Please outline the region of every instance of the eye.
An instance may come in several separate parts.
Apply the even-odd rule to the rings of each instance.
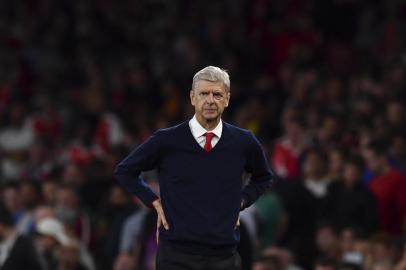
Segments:
[[[213,95],[215,99],[222,99],[223,98],[223,94],[218,92],[214,92]]]

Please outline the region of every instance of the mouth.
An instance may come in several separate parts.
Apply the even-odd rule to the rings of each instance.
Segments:
[[[216,109],[204,109],[205,112],[212,113],[216,112]]]

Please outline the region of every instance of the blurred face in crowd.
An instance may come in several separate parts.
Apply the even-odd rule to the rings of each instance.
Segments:
[[[290,120],[289,120],[285,122],[285,126],[286,132],[287,135],[294,145],[299,144],[300,144],[303,136],[303,128],[298,122]]]
[[[338,174],[342,171],[343,161],[343,156],[341,152],[337,150],[334,150],[329,153],[329,172],[333,174]]]
[[[60,247],[57,254],[58,256],[58,260],[60,265],[65,267],[68,269],[75,269],[75,268],[79,263],[79,247],[78,243],[74,242],[66,246],[60,246]]]
[[[404,112],[403,108],[401,104],[396,102],[393,102],[387,105],[387,120],[393,125],[402,125],[404,120]]]
[[[30,209],[34,208],[38,203],[40,199],[40,197],[39,190],[35,189],[37,188],[31,184],[27,183],[22,183],[19,190],[19,195],[21,198],[22,203],[25,208]]]
[[[375,173],[379,173],[383,170],[386,160],[386,158],[375,153],[373,150],[369,149],[365,149],[363,152],[363,155],[366,163],[369,169],[373,171]]]
[[[319,154],[318,154],[314,152],[310,152],[306,157],[305,163],[304,166],[304,171],[307,178],[311,178],[314,180],[316,180],[322,177],[324,173],[324,162]]]
[[[344,184],[347,186],[353,186],[360,181],[361,176],[361,172],[360,168],[356,165],[352,163],[347,163],[344,165],[343,178]]]
[[[111,189],[110,194],[110,199],[109,197],[110,204],[117,206],[119,206],[127,204],[129,201],[128,193],[125,192],[121,187],[117,186],[113,186]]]
[[[50,181],[46,182],[44,182],[41,187],[44,200],[45,203],[50,205],[54,205],[56,201],[56,197],[58,188],[58,183]]]
[[[230,96],[230,92],[226,91],[223,82],[213,82],[202,80],[197,83],[194,89],[191,90],[190,95],[191,103],[194,107],[197,120],[202,124],[207,123],[214,122],[218,122],[225,108],[228,107]]]
[[[19,210],[21,205],[21,202],[19,197],[17,188],[15,187],[8,187],[3,190],[2,195],[5,206],[10,212],[14,212]]]
[[[72,185],[76,187],[82,186],[85,182],[85,178],[82,171],[81,170],[78,166],[72,163],[69,163],[65,168],[63,172],[62,179],[63,182],[69,185]]]
[[[391,252],[389,247],[388,244],[383,241],[377,241],[373,243],[372,246],[371,252],[373,257],[378,261],[383,261],[390,260],[391,258]]]
[[[44,218],[51,217],[55,217],[55,213],[54,208],[46,205],[41,205],[36,208],[34,212],[34,221],[37,222],[42,219]]]
[[[355,246],[355,239],[353,230],[352,230],[348,228],[348,229],[343,230],[340,235],[341,245],[341,250],[344,252],[349,252],[354,250]]]
[[[64,222],[66,224],[72,224],[74,221],[76,217],[79,205],[79,200],[75,192],[72,190],[68,188],[60,188],[57,193],[56,209],[55,210],[57,218]]]
[[[339,134],[337,119],[331,116],[327,116],[323,119],[321,128],[319,130],[319,139],[322,141],[327,141],[331,139],[338,134]]]
[[[57,207],[63,207],[72,209],[76,209],[78,206],[78,199],[76,193],[72,189],[68,188],[60,188],[57,193]]]
[[[324,252],[328,252],[335,248],[337,243],[337,239],[336,235],[333,230],[333,229],[328,226],[326,226],[318,229],[316,237],[316,243],[319,250]]]
[[[35,238],[37,248],[38,248],[41,253],[51,253],[58,244],[58,243],[55,238],[52,237],[52,236],[40,234]]]
[[[391,152],[394,158],[404,158],[406,154],[406,144],[405,139],[401,136],[397,136],[393,138],[392,143]]]

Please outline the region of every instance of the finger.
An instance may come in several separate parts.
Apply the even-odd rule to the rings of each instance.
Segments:
[[[167,221],[162,208],[160,207],[158,208],[157,209],[157,214],[161,224],[163,225],[166,230],[169,230],[169,225]]]
[[[240,217],[239,215],[236,223],[236,224],[234,228],[235,229],[240,226]]]
[[[159,229],[157,229],[156,232],[156,241],[158,245],[159,242]]]
[[[169,230],[169,225],[167,221],[166,222],[166,218],[164,214],[163,215],[163,212],[161,217],[162,223],[163,225],[166,230]]]

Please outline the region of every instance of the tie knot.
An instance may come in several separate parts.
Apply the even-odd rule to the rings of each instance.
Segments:
[[[206,139],[210,140],[214,137],[214,133],[212,132],[207,132],[205,133]]]

